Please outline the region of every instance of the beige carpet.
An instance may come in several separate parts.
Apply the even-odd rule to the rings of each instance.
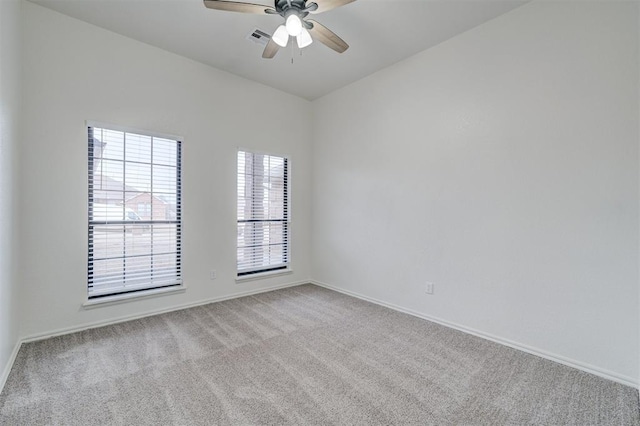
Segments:
[[[610,381],[447,328],[312,285],[307,285],[208,305],[23,345],[0,398],[0,425],[61,424],[175,425],[222,424],[361,424],[425,424],[444,425],[454,424],[639,425],[638,391]]]

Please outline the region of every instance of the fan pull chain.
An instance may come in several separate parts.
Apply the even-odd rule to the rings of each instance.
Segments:
[[[295,50],[295,48],[294,43],[291,43],[291,64],[294,64]],[[299,56],[302,57],[303,55],[303,49],[298,49],[299,51]]]

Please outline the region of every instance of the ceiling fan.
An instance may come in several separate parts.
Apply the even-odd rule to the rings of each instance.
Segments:
[[[321,24],[311,19],[304,20],[310,14],[321,13],[352,2],[356,0],[274,0],[274,7],[272,8],[264,5],[224,0],[203,0],[206,8],[228,11],[255,14],[279,15],[284,18],[284,23],[278,27],[264,49],[262,58],[273,58],[281,47],[287,47],[290,37],[295,37],[299,48],[301,49],[310,45],[315,39],[338,53],[342,53],[348,49],[349,45],[333,32]]]

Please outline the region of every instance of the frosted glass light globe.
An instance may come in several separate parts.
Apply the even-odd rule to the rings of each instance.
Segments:
[[[302,23],[299,17],[294,14],[292,14],[287,17],[286,22],[286,30],[290,36],[297,36],[301,33],[302,29]]]
[[[288,43],[289,39],[289,35],[285,26],[284,25],[280,25],[275,32],[272,37],[273,41],[281,47],[286,47]]]
[[[301,32],[297,37],[297,43],[299,48],[302,49],[310,45],[313,41],[311,36],[309,32],[306,28],[302,28]]]

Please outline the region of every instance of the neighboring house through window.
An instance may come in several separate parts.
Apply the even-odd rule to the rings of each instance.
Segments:
[[[89,237],[88,254],[88,295],[89,299],[181,285],[181,141],[176,138],[155,135],[105,126],[88,124],[88,233]],[[155,199],[160,213],[154,216]]]
[[[237,160],[237,273],[238,277],[275,271],[287,270],[290,266],[289,160],[285,157],[239,150]]]

